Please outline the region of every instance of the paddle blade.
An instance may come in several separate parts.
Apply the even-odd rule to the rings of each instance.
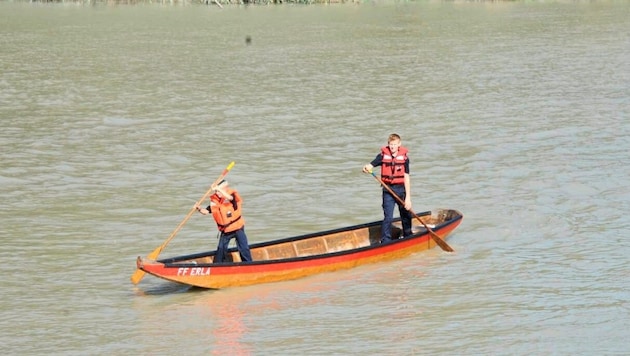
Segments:
[[[132,276],[130,278],[131,282],[135,285],[139,283],[142,279],[144,277],[145,273],[143,270],[137,269],[136,270]]]
[[[147,254],[147,259],[152,260],[156,260],[159,255],[164,247],[165,247],[165,243],[157,248],[148,255]],[[170,239],[166,241],[170,241]]]
[[[445,251],[449,252],[453,252],[454,251],[443,239],[433,232],[434,231],[429,230],[432,238],[436,243],[438,245]]]
[[[159,255],[164,247],[165,247],[165,244],[169,242],[172,237],[172,235],[165,243],[157,248],[148,255],[147,254],[147,259],[152,260],[156,260]],[[134,284],[138,284],[145,274],[145,272],[139,269],[137,269],[131,277],[131,282]]]

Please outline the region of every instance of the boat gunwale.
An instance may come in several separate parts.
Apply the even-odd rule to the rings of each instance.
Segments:
[[[246,262],[238,261],[240,262],[203,263],[191,262],[187,263],[182,261],[192,260],[214,255],[216,251],[208,251],[194,254],[178,256],[154,261],[163,264],[165,268],[197,267],[229,268],[262,265],[292,263],[302,261],[325,259],[367,251],[411,241],[428,236],[428,231],[422,226],[420,226],[421,230],[406,238],[400,238],[384,244],[370,245],[351,249],[307,256],[298,256],[279,259],[261,260]],[[311,233],[280,239],[256,243],[250,245],[250,249],[261,248],[267,247],[273,245],[304,240],[317,237],[325,236],[348,231],[352,231],[377,226],[383,222],[381,220],[365,223],[323,231]],[[459,211],[451,209],[443,209],[447,211],[454,211],[456,216],[435,226],[432,231],[438,231],[461,220],[463,216]],[[415,215],[422,216],[431,215],[433,211],[427,211]],[[234,247],[228,250],[228,252],[234,252],[238,249]],[[401,218],[395,218],[393,222],[399,222]]]

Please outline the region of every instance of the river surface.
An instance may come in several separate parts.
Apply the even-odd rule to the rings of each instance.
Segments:
[[[0,3],[0,251],[1,255],[0,344],[5,354],[114,355],[297,355],[385,354],[626,355],[630,353],[630,183],[630,3],[624,1],[566,2],[436,2],[432,1],[299,6],[103,5]],[[391,132],[399,133],[410,152],[414,211],[454,208],[464,213],[463,223],[448,239],[454,254],[435,249],[400,260],[292,281],[218,291],[189,289],[147,275],[137,287],[130,283],[137,255],[146,255],[163,243],[229,162],[237,162],[227,179],[242,193],[250,243],[381,219],[379,183],[359,170],[374,157]],[[217,232],[210,217],[192,216],[160,256],[166,257],[215,249]]]

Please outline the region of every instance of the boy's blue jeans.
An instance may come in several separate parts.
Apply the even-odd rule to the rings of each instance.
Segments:
[[[230,240],[235,237],[236,239],[237,246],[242,262],[252,261],[252,258],[248,243],[247,237],[243,228],[232,232],[226,233],[221,233],[220,236],[214,261],[215,263],[220,262],[224,262],[225,258],[226,252],[228,248]]]
[[[392,240],[391,231],[391,225],[393,221],[393,216],[394,208],[397,204],[401,219],[403,230],[403,237],[406,237],[412,234],[411,213],[404,208],[404,204],[401,204],[383,187],[382,201],[382,205],[384,216],[382,224],[382,231],[381,242],[387,242]],[[398,184],[389,186],[404,203],[406,196],[406,192],[403,184]]]

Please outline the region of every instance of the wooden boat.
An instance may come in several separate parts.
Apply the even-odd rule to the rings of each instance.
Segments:
[[[415,219],[413,223],[413,236],[401,238],[401,225],[399,217],[393,222],[392,229],[393,242],[380,243],[381,229],[381,220],[363,224],[250,245],[253,262],[241,262],[239,254],[235,247],[228,250],[228,262],[213,263],[215,251],[162,259],[155,261],[137,257],[137,267],[145,272],[170,281],[205,288],[217,289],[294,279],[325,272],[351,268],[365,264],[402,258],[416,252],[432,248],[436,246],[427,229]],[[456,210],[438,209],[417,214],[430,229],[440,237],[445,238],[460,224],[463,218],[462,214]]]

